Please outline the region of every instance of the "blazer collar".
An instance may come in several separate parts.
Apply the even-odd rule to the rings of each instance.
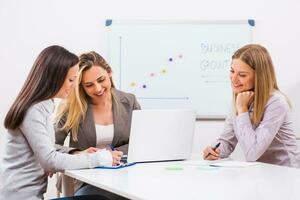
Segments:
[[[128,102],[124,95],[118,90],[114,88],[111,89],[112,95],[113,93],[115,97],[117,101],[117,102],[124,103],[128,103]]]
[[[121,115],[120,117],[120,105],[116,105],[117,103],[124,104],[128,104],[127,100],[121,92],[114,88],[112,88],[111,91],[114,96],[116,101],[112,101],[113,122],[114,126],[114,135],[112,143],[114,144],[118,142],[118,138],[121,137],[117,134],[121,131],[117,130],[124,123],[122,117]],[[92,107],[91,99],[88,99],[88,106],[84,125],[86,126],[84,128],[83,126],[83,131],[85,134],[86,138],[91,146],[96,146],[96,133],[95,122],[93,114]]]

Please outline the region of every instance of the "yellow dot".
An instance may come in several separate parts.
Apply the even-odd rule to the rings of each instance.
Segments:
[[[135,87],[136,85],[135,81],[134,83],[133,81],[130,85],[131,87]]]
[[[161,71],[162,75],[163,74],[167,73],[167,71],[168,70],[164,69],[162,70]]]

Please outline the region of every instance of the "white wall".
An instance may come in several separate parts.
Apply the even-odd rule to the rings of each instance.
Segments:
[[[254,30],[254,41],[266,46],[269,50],[273,58],[277,73],[278,81],[281,88],[290,98],[293,104],[297,123],[295,123],[297,131],[300,136],[300,96],[298,90],[300,86],[299,50],[300,44],[300,27],[299,23],[300,15],[300,2],[296,0],[275,1],[267,0],[247,0],[228,0],[224,1],[210,0],[183,0],[179,1],[169,0],[153,0],[149,1],[139,0],[134,1],[96,0],[29,0],[23,1],[19,0],[0,0],[0,7],[0,87],[0,156],[3,151],[3,119],[10,105],[20,89],[28,72],[37,54],[49,44],[59,44],[78,54],[85,51],[94,50],[105,56],[104,35],[104,19],[169,19],[192,20],[247,19],[251,18],[256,20],[256,26]],[[207,143],[213,142],[222,129],[223,121],[210,121],[208,122],[198,122],[196,127],[194,152],[199,153]]]

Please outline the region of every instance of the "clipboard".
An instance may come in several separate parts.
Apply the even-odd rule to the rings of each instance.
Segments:
[[[135,165],[137,163],[133,162],[131,163],[121,163],[120,165],[114,166],[100,166],[94,168],[98,169],[119,169],[124,168]]]

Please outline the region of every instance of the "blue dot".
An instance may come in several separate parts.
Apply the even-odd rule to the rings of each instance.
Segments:
[[[141,87],[145,88],[148,86],[144,85]]]
[[[169,58],[170,63],[172,61],[174,60],[171,58]]]

